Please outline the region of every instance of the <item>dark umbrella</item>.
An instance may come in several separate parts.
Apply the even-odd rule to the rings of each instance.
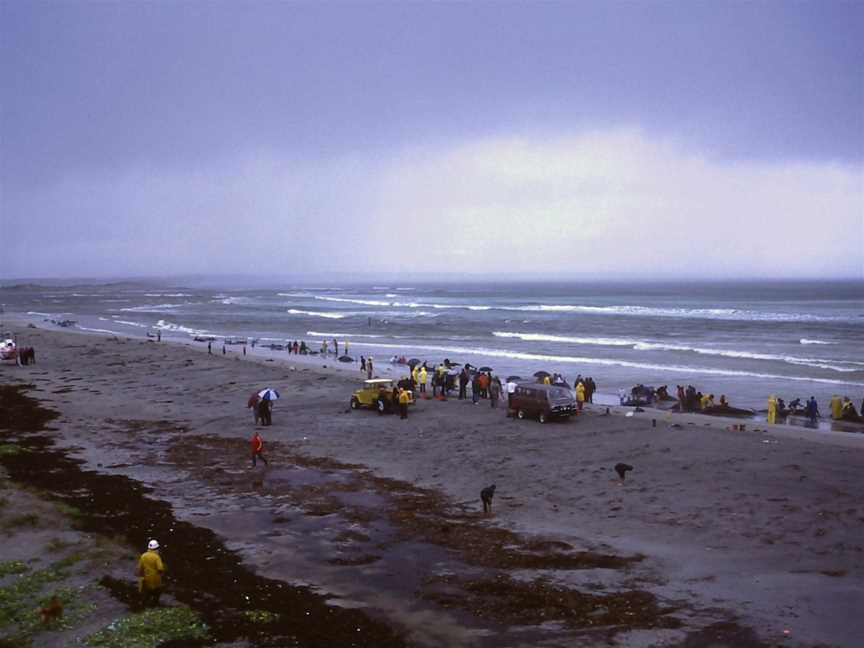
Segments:
[[[481,367],[477,370],[480,372],[491,372],[493,371],[491,367],[485,366],[483,367]]]
[[[506,380],[508,382],[515,382],[520,381],[523,379],[519,376],[514,375],[512,376],[508,376]]]
[[[410,368],[414,369],[414,366],[421,364],[421,360],[420,360],[416,358],[412,358],[408,360],[407,364]]]
[[[354,362],[354,359],[350,356],[346,355],[342,355],[337,359],[341,362],[346,363]]]
[[[457,362],[447,362],[445,363],[447,367],[456,367],[461,366],[461,364]]]
[[[534,373],[533,376],[540,379],[547,377],[551,377],[551,375],[549,372],[540,370]]]

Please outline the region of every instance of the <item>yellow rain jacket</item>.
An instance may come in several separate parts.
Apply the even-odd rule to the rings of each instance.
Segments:
[[[577,384],[576,391],[576,398],[578,402],[585,402],[585,385],[581,382]]]
[[[399,401],[400,405],[408,405],[409,403],[409,396],[408,391],[405,390],[401,390],[399,394]]]
[[[711,405],[711,400],[709,396],[707,395],[703,395],[700,402],[700,409],[705,409]]]
[[[157,589],[161,587],[161,578],[165,568],[158,551],[154,550],[149,550],[142,554],[139,560],[138,570],[139,582],[139,589]]]
[[[840,419],[842,416],[843,402],[839,396],[834,396],[831,400],[831,408],[832,418],[836,420]]]
[[[771,395],[768,400],[768,413],[767,418],[769,424],[773,424],[776,422],[777,406],[777,402],[775,396]]]
[[[415,365],[415,367],[411,372],[412,382],[416,385],[418,384],[419,378],[419,373],[417,368]]]
[[[427,372],[425,368],[421,368],[419,372],[419,384],[424,385],[426,384],[427,380]]]

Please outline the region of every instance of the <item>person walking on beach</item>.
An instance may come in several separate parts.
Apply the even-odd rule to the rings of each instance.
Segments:
[[[408,414],[409,394],[407,390],[401,389],[400,388],[398,398],[400,413],[400,419],[408,419]]]
[[[139,558],[137,571],[139,591],[142,596],[143,606],[158,606],[162,588],[162,575],[166,569],[158,551],[159,545],[157,540],[151,539],[148,544],[148,549]]]
[[[260,399],[257,393],[253,393],[247,402],[247,407],[252,409],[253,413],[254,423],[256,426],[259,424],[260,416]]]
[[[593,403],[593,395],[596,391],[597,387],[593,377],[588,376],[586,383],[586,398],[588,403]]]
[[[365,357],[361,355],[360,358],[360,369],[361,373],[365,373],[366,369],[366,361]]]
[[[478,381],[480,392],[480,397],[485,399],[489,397],[488,393],[490,382],[490,375],[482,371],[479,376]]]
[[[490,397],[490,404],[491,408],[497,408],[499,398],[500,398],[502,387],[499,377],[496,377],[491,380],[489,391]]]
[[[333,339],[334,350],[334,354],[337,358],[339,355],[339,344],[336,338]]]
[[[418,373],[419,386],[420,392],[425,395],[426,391],[426,384],[428,375],[425,362],[421,367]]]
[[[815,426],[817,424],[817,420],[820,416],[817,402],[814,396],[811,396],[807,403],[806,410],[807,415],[811,424]]]
[[[161,342],[161,330],[157,330],[157,342]]]
[[[272,412],[273,402],[269,399],[265,398],[262,399],[259,407],[262,425],[267,426],[272,426]]]
[[[513,380],[509,380],[506,384],[507,397],[508,401],[508,413],[512,406],[512,398],[514,393],[516,389],[517,383]]]
[[[585,387],[584,383],[580,380],[576,387],[576,393],[577,407],[578,411],[582,411],[585,399]]]
[[[373,365],[373,359],[371,356],[367,359],[366,363],[367,373],[367,379],[372,379],[374,370]]]
[[[458,399],[462,400],[467,398],[467,387],[469,380],[469,375],[467,367],[463,367],[459,375],[459,388]]]
[[[208,341],[208,354],[211,354],[212,356],[212,341]]]
[[[473,377],[471,382],[472,392],[472,404],[477,405],[479,401],[481,391],[480,384],[480,373],[475,373]]]
[[[768,402],[767,417],[767,422],[770,424],[775,424],[776,420],[777,410],[777,399],[773,394],[769,396]]]
[[[251,455],[253,469],[257,465],[257,459],[261,459],[265,465],[269,465],[263,454],[263,440],[256,429],[250,441],[252,457]]]

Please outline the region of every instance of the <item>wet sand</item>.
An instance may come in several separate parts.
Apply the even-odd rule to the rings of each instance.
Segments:
[[[348,409],[349,396],[360,377],[320,358],[241,357],[237,346],[225,356],[190,347],[121,338],[109,339],[60,331],[18,328],[19,336],[37,348],[38,365],[0,368],[0,384],[33,384],[25,392],[60,415],[45,435],[61,450],[97,474],[127,478],[182,523],[158,527],[169,565],[178,553],[228,551],[246,576],[305,589],[323,609],[354,610],[367,632],[356,645],[381,645],[381,640],[420,646],[592,646],[721,645],[858,646],[862,628],[857,611],[864,608],[864,435],[747,423],[746,433],[729,429],[741,421],[647,411],[627,418],[624,408],[593,407],[571,422],[546,424],[506,418],[504,410],[457,400],[418,402],[407,419]],[[271,427],[261,428],[271,466],[251,469],[247,448],[254,422],[245,405],[251,391],[269,385],[281,391]],[[191,566],[175,584],[176,599],[207,609],[189,591],[226,588]],[[131,523],[106,525],[106,532],[139,544],[149,531]],[[493,482],[498,486],[492,516],[483,516],[478,491]],[[611,468],[621,460],[635,467],[622,483]],[[220,604],[234,610],[239,602],[217,592]],[[216,549],[189,538],[207,532]],[[317,641],[326,643],[326,622]]]

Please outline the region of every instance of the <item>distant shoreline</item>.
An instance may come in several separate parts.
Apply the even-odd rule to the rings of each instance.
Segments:
[[[327,373],[336,373],[346,376],[354,375],[359,383],[367,376],[359,371],[359,355],[355,355],[352,363],[342,363],[333,355],[322,357],[320,353],[300,354],[289,354],[284,351],[275,351],[259,345],[254,348],[246,344],[246,354],[242,352],[243,345],[226,345],[226,355],[233,359],[262,364],[274,363],[289,369],[296,366]],[[743,424],[751,428],[764,428],[775,430],[786,428],[796,432],[801,431],[811,434],[830,434],[856,435],[856,432],[832,429],[832,420],[824,415],[817,428],[795,424],[779,423],[768,427],[765,412],[757,410],[753,418],[732,418],[703,414],[699,412],[674,412],[652,407],[644,407],[643,416],[671,420],[670,417],[695,416],[701,420],[714,421],[730,426]],[[134,335],[69,328],[57,329],[34,321],[32,317],[19,313],[7,314],[7,320],[16,324],[22,333],[26,333],[26,327],[31,325],[47,333],[67,333],[107,339],[118,337],[152,342],[163,345],[174,345],[207,354],[207,343],[165,335],[160,343],[144,334]],[[374,377],[400,379],[411,374],[408,366],[373,357],[375,370]],[[619,405],[618,395],[600,391],[595,394],[595,406],[608,407],[619,414],[633,411],[633,407]],[[212,346],[212,355],[222,355],[222,343],[217,339]],[[435,366],[430,360],[429,368]],[[864,435],[858,432],[862,439]]]

